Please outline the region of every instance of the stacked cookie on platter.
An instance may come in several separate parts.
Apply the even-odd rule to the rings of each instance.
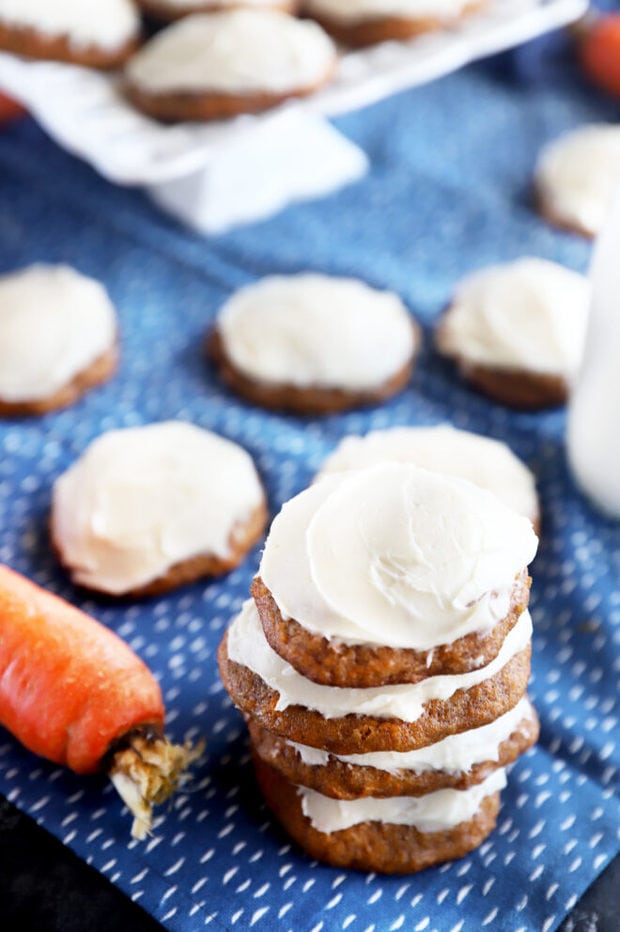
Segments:
[[[139,14],[132,0],[54,0],[0,0],[0,49],[35,59],[53,60],[102,69],[114,69],[120,67],[134,52],[140,40],[141,26]]]
[[[530,667],[529,564],[538,544],[530,521],[502,504],[496,497],[466,481],[429,472],[414,465],[390,462],[352,473],[328,476],[287,503],[273,522],[251,595],[220,645],[219,664],[225,687],[248,721],[257,776],[267,802],[287,830],[310,855],[333,865],[385,872],[409,872],[461,856],[481,843],[494,827],[507,767],[536,740],[539,725],[526,695]]]
[[[305,14],[314,18],[341,43],[356,46],[365,46],[388,40],[408,40],[421,34],[455,26],[466,16],[486,6],[487,0],[305,0],[302,7]]]

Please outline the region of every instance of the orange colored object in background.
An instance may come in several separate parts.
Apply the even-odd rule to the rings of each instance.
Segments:
[[[0,123],[8,122],[25,113],[25,110],[16,102],[10,98],[0,93]]]
[[[600,88],[615,96],[620,98],[620,14],[610,14],[596,17],[591,24],[587,24],[579,37],[578,53],[581,66],[588,77]]]

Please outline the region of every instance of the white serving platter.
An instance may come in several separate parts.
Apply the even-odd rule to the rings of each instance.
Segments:
[[[330,125],[327,119],[363,107],[397,92],[437,78],[475,60],[518,45],[577,19],[587,10],[587,0],[493,0],[483,12],[467,17],[456,28],[426,35],[407,42],[387,42],[373,48],[343,53],[335,80],[321,92],[268,113],[205,124],[160,125],[136,112],[123,98],[119,78],[64,64],[28,61],[0,52],[0,88],[23,103],[52,138],[68,151],[87,161],[103,176],[114,183],[146,186],[161,205],[200,230],[213,232],[269,214],[295,199],[319,196],[359,177],[368,169],[365,155]],[[278,164],[274,167],[273,154],[278,153]]]

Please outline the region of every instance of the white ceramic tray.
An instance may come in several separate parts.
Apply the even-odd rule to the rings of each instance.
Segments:
[[[468,17],[455,29],[429,34],[408,42],[388,42],[370,49],[344,52],[334,83],[312,97],[257,116],[246,116],[210,124],[163,126],[140,115],[127,104],[120,93],[118,80],[86,69],[54,63],[30,62],[0,52],[0,88],[22,101],[50,135],[67,150],[89,162],[103,176],[116,183],[148,186],[161,204],[200,229],[211,231],[269,214],[295,198],[315,196],[361,176],[368,166],[364,154],[337,133],[324,118],[355,110],[404,89],[432,80],[478,58],[506,49],[573,21],[585,12],[588,0],[493,0],[484,12]],[[273,152],[281,157],[274,171]],[[247,166],[256,166],[250,177]],[[265,186],[266,172],[272,180]]]

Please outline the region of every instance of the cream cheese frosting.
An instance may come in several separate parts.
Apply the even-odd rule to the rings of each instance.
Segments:
[[[422,19],[437,20],[450,19],[462,15],[472,0],[305,0],[304,7],[307,13],[326,17],[345,22],[351,22],[392,17],[415,20]]]
[[[140,427],[110,431],[94,441],[77,462],[56,481],[53,491],[52,534],[76,583],[117,594],[136,589],[164,575],[174,564],[198,555],[211,554],[224,558],[231,555],[231,535],[236,524],[247,520],[264,501],[263,491],[250,455],[237,444],[188,423],[171,421]]]
[[[525,258],[515,262],[483,269],[464,278],[457,287],[455,295],[438,331],[438,345],[441,352],[487,367],[530,371],[563,377],[570,382],[576,374],[583,354],[590,299],[590,285],[585,277],[556,263],[536,258]]]
[[[620,186],[620,126],[611,124],[588,124],[561,136],[543,149],[536,166],[535,177],[543,208],[551,217],[594,236],[602,227],[615,194]]]
[[[434,472],[465,479],[495,494],[504,504],[533,521],[538,519],[538,502],[533,474],[521,460],[503,442],[444,424],[431,427],[399,427],[371,432],[364,436],[349,436],[344,438],[323,464],[316,479],[321,479],[332,473],[363,469],[381,462],[409,462]]]
[[[279,696],[274,710],[283,711],[290,706],[299,705],[318,712],[326,719],[340,718],[350,714],[372,716],[378,718],[394,718],[410,723],[415,721],[423,714],[425,705],[433,700],[448,700],[458,689],[468,689],[493,677],[515,656],[529,644],[533,625],[528,611],[524,612],[506,637],[498,655],[486,666],[466,674],[433,676],[416,683],[372,688],[336,688],[317,684],[301,675],[272,649],[266,640],[256,607],[252,600],[248,600],[228,631],[228,655],[230,660],[247,668],[260,677]]]
[[[408,313],[397,294],[377,290],[358,280],[306,273],[298,275],[268,277],[235,293],[218,313],[217,326],[227,355],[236,369],[255,380],[306,387],[337,387],[354,391],[378,387],[408,364],[416,348],[414,330]]]
[[[113,347],[116,339],[116,316],[114,308],[103,286],[95,280],[85,276],[68,266],[35,265],[0,278],[0,399],[10,403],[35,401],[51,397]]]
[[[384,463],[360,471],[327,477],[286,503],[274,520],[264,550],[259,572],[284,618],[292,618],[309,631],[350,643],[376,644],[423,651],[452,642],[470,633],[488,631],[508,614],[515,579],[536,555],[537,539],[530,521],[507,508],[492,494],[464,480],[432,473],[410,464]]]
[[[199,92],[211,91],[225,94],[286,93],[311,87],[322,82],[334,66],[336,58],[335,46],[319,25],[308,20],[299,20],[279,11],[267,9],[235,9],[228,11],[190,15],[162,31],[143,47],[128,64],[126,74],[132,84],[150,93]]]
[[[309,818],[314,828],[323,833],[337,832],[365,822],[378,822],[412,826],[424,833],[449,830],[474,818],[485,798],[503,789],[506,785],[506,775],[504,769],[498,769],[482,782],[465,790],[443,789],[417,797],[406,796],[383,798],[366,797],[354,800],[339,800],[331,798],[305,787],[298,787],[303,814]]]
[[[15,28],[27,28],[52,38],[66,37],[70,44],[79,47],[95,46],[99,48],[113,50],[125,44],[138,35],[140,28],[139,14],[131,0],[0,0],[0,22]]]
[[[293,742],[288,742],[297,752],[304,763],[311,766],[326,766],[332,758],[349,765],[369,767],[395,774],[401,771],[425,772],[430,770],[451,773],[467,773],[477,764],[489,761],[495,762],[499,760],[499,748],[519,727],[523,721],[531,721],[535,715],[528,699],[524,697],[508,712],[489,724],[457,734],[451,735],[431,745],[407,752],[376,752],[346,755],[331,754],[326,751]]]

